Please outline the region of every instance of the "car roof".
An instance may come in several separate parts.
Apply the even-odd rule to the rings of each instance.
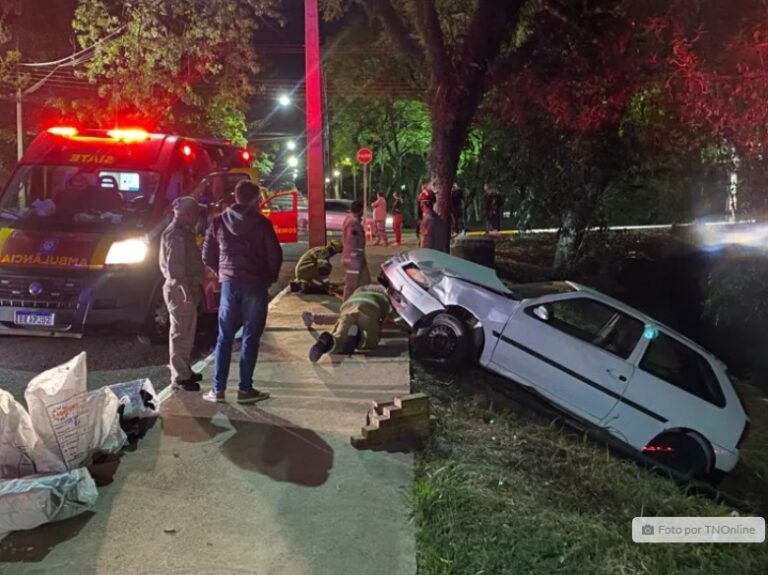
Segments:
[[[447,275],[460,278],[471,283],[511,296],[515,295],[510,290],[498,277],[495,270],[480,265],[439,251],[423,248],[408,251],[409,258],[423,271],[427,273],[432,269],[441,271]]]

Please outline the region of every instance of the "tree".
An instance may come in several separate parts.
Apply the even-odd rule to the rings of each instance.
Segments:
[[[103,125],[128,124],[150,125],[154,127],[173,127],[194,134],[213,134],[244,143],[246,100],[256,91],[252,79],[259,68],[253,41],[254,32],[263,18],[277,18],[275,11],[276,0],[138,0],[129,3],[114,0],[80,0],[74,19],[74,27],[81,47],[97,44],[94,56],[85,66],[82,76],[99,86],[99,98],[95,101],[77,101],[70,107],[77,113]],[[123,27],[125,31],[107,42],[103,39]]]
[[[409,65],[414,78],[423,83],[431,119],[430,178],[434,189],[439,195],[439,212],[445,215],[450,211],[450,192],[462,150],[466,142],[474,116],[488,88],[489,72],[503,58],[522,59],[512,42],[524,21],[525,8],[530,2],[522,0],[350,0],[364,8],[370,17],[378,21],[392,45]],[[348,4],[342,0],[325,0],[324,9],[328,17],[338,17]]]

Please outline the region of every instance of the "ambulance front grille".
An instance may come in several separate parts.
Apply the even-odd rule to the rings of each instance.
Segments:
[[[0,307],[10,307],[40,309],[77,309],[82,287],[79,281],[66,278],[5,277],[0,279]]]

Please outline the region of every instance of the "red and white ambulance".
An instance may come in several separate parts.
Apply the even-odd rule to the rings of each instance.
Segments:
[[[169,321],[162,298],[162,281],[157,260],[160,235],[171,220],[173,199],[190,194],[209,207],[199,229],[202,238],[208,220],[232,201],[233,188],[241,179],[258,179],[258,172],[251,166],[251,152],[220,140],[204,140],[173,135],[153,134],[139,129],[83,130],[68,127],[54,127],[38,135],[16,167],[0,197],[0,334],[80,336],[87,327],[106,327],[146,334],[154,340],[165,338]],[[282,242],[296,241],[298,209],[272,218]],[[206,281],[201,312],[216,311],[219,287],[210,276]]]

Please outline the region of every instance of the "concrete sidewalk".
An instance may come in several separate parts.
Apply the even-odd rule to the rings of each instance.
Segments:
[[[163,404],[161,420],[132,453],[124,454],[112,484],[101,489],[97,512],[25,533],[14,533],[0,544],[0,570],[4,575],[49,573],[70,574],[286,574],[411,574],[416,572],[414,529],[409,521],[406,500],[414,476],[411,454],[358,451],[349,446],[349,437],[360,432],[370,402],[409,392],[410,378],[406,339],[401,332],[388,332],[380,350],[351,358],[327,357],[314,366],[305,357],[316,335],[303,328],[300,316],[302,310],[325,311],[338,309],[338,301],[330,297],[286,295],[272,305],[256,375],[257,387],[272,392],[272,400],[247,408],[235,404],[237,367],[233,365],[228,405],[204,403],[198,394],[175,393]],[[204,373],[206,383],[211,381],[210,365]]]

